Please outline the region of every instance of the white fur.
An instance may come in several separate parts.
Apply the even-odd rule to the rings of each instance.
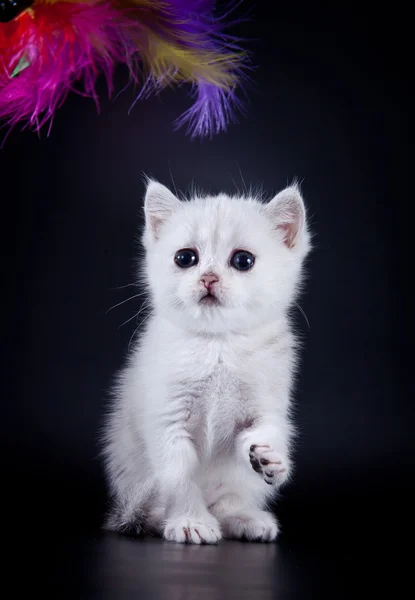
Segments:
[[[303,201],[297,186],[287,188],[266,205],[255,198],[232,198],[224,195],[180,201],[162,185],[150,181],[147,190],[145,204],[146,225],[143,240],[146,253],[146,277],[153,310],[140,340],[118,378],[113,407],[107,423],[104,439],[106,467],[113,505],[106,524],[109,529],[137,533],[148,528],[175,542],[215,543],[223,536],[265,541],[275,540],[278,530],[276,519],[266,508],[290,473],[290,450],[293,431],[289,416],[290,399],[296,362],[295,345],[287,314],[299,288],[303,263],[310,247]],[[201,305],[199,301],[205,290],[200,277],[212,271],[220,278],[215,287],[220,306]],[[235,249],[249,250],[257,259],[249,272],[237,271],[229,265],[229,258]],[[200,258],[197,266],[181,270],[174,262],[175,253],[181,248],[197,248]],[[263,467],[259,461],[265,458],[271,462]]]

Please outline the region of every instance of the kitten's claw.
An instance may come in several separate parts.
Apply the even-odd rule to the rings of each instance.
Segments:
[[[259,445],[255,444],[250,447],[249,456],[252,467],[255,471],[262,475],[266,483],[270,485],[281,485],[287,479],[288,473],[288,467],[287,460],[268,445]]]
[[[164,531],[164,537],[166,540],[180,543],[205,544],[217,544],[222,537],[218,521],[212,517],[207,520],[203,519],[183,518],[178,518],[167,521]]]

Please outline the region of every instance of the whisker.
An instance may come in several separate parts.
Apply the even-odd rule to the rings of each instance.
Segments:
[[[138,285],[135,283],[129,283],[125,285],[112,288],[108,288],[111,290],[125,289],[125,288],[134,286]]]
[[[176,197],[178,197],[178,194],[174,178],[173,177],[172,171],[171,168],[170,161],[168,161],[168,165],[171,178],[172,182]]]
[[[128,319],[117,328],[119,329],[126,324],[135,318],[137,318],[145,309],[149,308],[150,304],[148,300],[145,300],[140,308],[133,316]]]
[[[234,185],[238,195],[240,195],[240,192],[236,182],[232,175],[232,173],[229,173],[231,179]]]
[[[237,164],[240,175],[244,190],[245,190],[245,194],[248,194],[248,190],[243,176],[242,173],[241,168],[238,161],[237,160]]]
[[[299,309],[303,316],[307,324],[309,330],[311,329],[309,321],[305,312],[299,304],[295,301],[294,303],[298,309]]]
[[[140,326],[140,323],[135,329],[133,332],[133,333],[130,338],[128,345],[128,350],[129,350],[134,337],[136,333]]]
[[[144,301],[139,310],[137,313],[137,317],[138,316],[144,311],[151,307],[151,303],[148,299]]]
[[[151,312],[142,319],[139,325],[140,328],[153,314],[152,310]]]
[[[139,328],[152,316],[153,312],[151,311],[145,318],[141,320],[141,321],[135,329],[131,337],[130,338],[128,346],[128,350],[129,350],[134,337]]]
[[[138,313],[135,313],[134,315],[122,323],[118,328],[119,329],[131,321],[138,316]]]
[[[111,310],[133,299],[143,295],[142,293],[139,293],[126,299],[120,302],[109,308],[106,312],[107,315]]]

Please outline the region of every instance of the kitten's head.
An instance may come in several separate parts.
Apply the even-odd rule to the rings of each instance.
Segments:
[[[300,279],[302,263],[309,249],[309,241],[304,204],[297,186],[288,187],[266,204],[253,198],[236,198],[223,195],[180,201],[167,188],[151,180],[148,185],[145,200],[145,230],[143,240],[147,255],[146,274],[156,312],[195,331],[216,333],[245,332],[283,316],[294,298]]]

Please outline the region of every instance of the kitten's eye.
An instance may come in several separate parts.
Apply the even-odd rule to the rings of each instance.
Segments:
[[[255,261],[255,257],[250,252],[241,250],[234,253],[231,258],[230,262],[231,266],[240,271],[246,271],[250,270],[253,266]]]
[[[197,265],[199,260],[198,255],[196,251],[191,249],[183,249],[176,252],[174,260],[177,265],[181,268],[187,268],[192,267]]]

